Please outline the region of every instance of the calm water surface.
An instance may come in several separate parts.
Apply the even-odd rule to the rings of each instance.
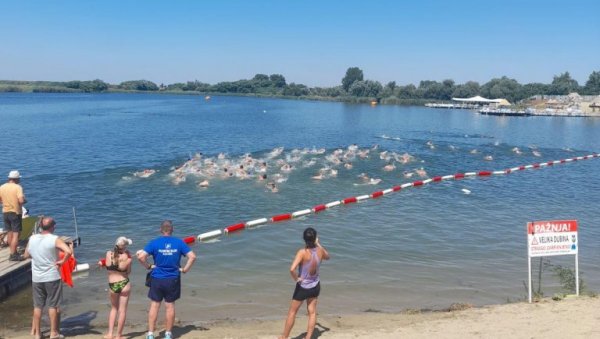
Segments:
[[[178,237],[194,235],[243,221],[289,212],[407,182],[402,173],[421,166],[432,176],[475,170],[492,170],[586,154],[600,150],[600,119],[535,117],[519,118],[482,116],[469,111],[451,111],[412,107],[379,106],[214,96],[209,102],[195,96],[96,94],[0,94],[0,175],[19,168],[32,214],[51,214],[59,220],[58,234],[74,235],[71,208],[76,207],[83,246],[76,252],[79,262],[96,262],[120,234],[133,238],[135,251],[156,235],[161,219],[174,219]],[[525,223],[532,220],[578,218],[580,225],[580,269],[590,290],[600,291],[600,213],[597,207],[600,195],[600,160],[596,159],[500,177],[445,182],[393,194],[380,199],[335,209],[303,219],[261,227],[192,247],[200,257],[192,271],[184,277],[179,319],[190,322],[229,318],[255,318],[284,317],[293,287],[288,270],[294,252],[302,245],[301,232],[307,226],[315,227],[333,258],[320,269],[323,283],[320,313],[349,313],[371,309],[391,311],[413,308],[443,308],[454,302],[481,304],[499,303],[524,298],[527,273]],[[280,187],[280,192],[274,195],[254,180],[214,180],[208,189],[198,189],[196,177],[174,186],[169,175],[172,167],[181,165],[196,151],[212,158],[222,151],[235,159],[247,153],[259,158],[276,147],[284,147],[287,155],[294,149],[325,148],[328,152],[354,144],[364,148],[379,144],[379,151],[410,153],[417,161],[383,173],[384,162],[373,152],[368,160],[356,161],[352,171],[340,167],[338,177],[319,182],[309,179],[318,169],[298,167]],[[93,270],[66,292],[66,317],[87,316],[94,323],[105,323],[107,308],[105,271]],[[134,262],[130,322],[143,322],[146,302],[142,268]],[[29,290],[1,304],[3,324],[28,324],[19,312],[30,312]],[[377,186],[355,185],[361,172],[384,180]],[[132,172],[147,168],[159,170],[149,179],[132,179]],[[549,274],[544,279],[546,295],[559,291],[556,279]],[[570,258],[553,258],[551,262],[574,267]],[[511,151],[515,146],[524,151],[520,156]],[[540,158],[532,155],[532,148],[542,153]],[[484,161],[484,155],[491,155],[494,161]],[[463,187],[473,192],[465,196]]]

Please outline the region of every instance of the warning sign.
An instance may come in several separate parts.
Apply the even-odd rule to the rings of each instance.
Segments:
[[[552,221],[538,221],[527,223],[528,239],[528,252],[530,257],[550,256],[576,254],[578,253],[578,245],[577,220],[554,220]]]

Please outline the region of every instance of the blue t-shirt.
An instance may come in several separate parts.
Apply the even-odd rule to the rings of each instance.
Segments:
[[[144,251],[153,257],[155,268],[152,270],[151,277],[161,279],[170,278],[176,278],[180,276],[179,270],[181,257],[187,255],[191,250],[183,240],[170,236],[162,236],[151,241],[145,246]]]

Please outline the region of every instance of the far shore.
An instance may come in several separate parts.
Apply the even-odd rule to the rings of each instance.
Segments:
[[[365,312],[361,314],[345,315],[319,315],[314,338],[373,338],[377,339],[408,338],[594,338],[600,337],[600,312],[600,297],[570,297],[559,301],[547,299],[531,304],[523,302],[472,308],[467,305],[454,305],[449,310],[424,312],[413,310],[396,313]],[[231,319],[215,322],[205,323],[200,319],[192,324],[178,324],[173,332],[176,338],[275,338],[279,336],[283,326],[284,318],[276,320],[238,320]],[[66,337],[84,339],[101,337],[107,329],[99,327],[78,328],[76,323],[72,328],[62,329]],[[124,332],[125,338],[135,338],[144,337],[146,328],[143,324],[128,326]],[[290,338],[303,338],[306,324],[306,316],[300,313]],[[17,332],[5,329],[0,331],[0,338],[30,338],[28,328]]]

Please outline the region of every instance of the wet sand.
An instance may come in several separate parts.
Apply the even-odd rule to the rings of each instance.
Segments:
[[[600,297],[572,297],[561,301],[545,300],[532,304],[518,303],[463,309],[460,304],[457,310],[450,310],[429,312],[407,311],[400,313],[388,313],[366,312],[362,314],[346,315],[319,315],[317,328],[312,338],[471,338],[600,338]],[[284,320],[283,313],[281,319],[273,320],[247,320],[241,321],[229,320],[210,323],[204,323],[200,320],[193,324],[179,324],[174,330],[175,338],[276,338],[282,330]],[[106,328],[92,327],[88,328],[73,328],[63,331],[68,337],[83,339],[90,338],[100,338]],[[303,338],[307,319],[303,313],[298,318],[291,334],[291,338]],[[145,336],[145,327],[139,324],[125,328],[125,338],[139,338]],[[31,338],[27,329],[17,332],[6,330],[0,331],[1,338]]]

